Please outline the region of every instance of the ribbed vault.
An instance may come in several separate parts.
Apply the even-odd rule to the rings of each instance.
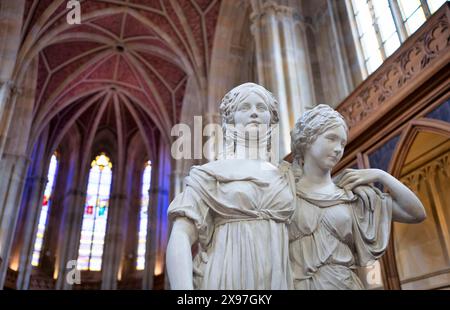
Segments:
[[[25,12],[25,21],[22,33],[22,44],[17,75],[26,75],[26,67],[35,56],[39,59],[38,79],[33,117],[32,138],[29,143],[34,142],[45,127],[56,117],[64,120],[63,130],[58,130],[61,137],[75,121],[92,130],[102,127],[106,118],[98,114],[116,112],[114,125],[125,124],[131,128],[121,129],[124,138],[134,125],[139,130],[157,130],[166,142],[170,141],[170,128],[179,121],[187,80],[192,78],[198,92],[206,88],[207,74],[215,27],[220,6],[220,0],[170,0],[166,1],[150,0],[97,0],[81,1],[81,25],[69,25],[66,21],[67,1],[39,0],[28,0]],[[92,115],[92,119],[81,115]]]

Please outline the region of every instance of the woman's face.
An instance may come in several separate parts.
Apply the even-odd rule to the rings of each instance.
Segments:
[[[252,126],[252,125],[257,126],[262,124],[266,125],[270,125],[271,115],[267,105],[264,101],[262,97],[257,94],[252,92],[252,93],[239,103],[236,110],[234,114],[234,121],[235,125]]]
[[[323,169],[331,170],[339,161],[342,158],[345,146],[347,142],[347,135],[345,130],[343,126],[340,126],[330,129],[319,135],[315,141],[309,146],[305,152],[305,159],[308,154],[310,158],[315,161],[318,166]]]

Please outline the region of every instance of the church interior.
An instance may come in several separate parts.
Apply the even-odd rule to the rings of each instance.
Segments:
[[[281,155],[290,157],[289,133],[301,113],[319,104],[328,104],[344,115],[349,127],[348,145],[335,173],[347,168],[379,168],[395,176],[417,194],[426,208],[427,220],[417,225],[394,224],[388,250],[381,260],[358,271],[367,289],[380,290],[419,289],[450,289],[450,4],[444,0],[23,0],[10,1],[0,0],[0,288],[11,290],[168,289],[165,267],[165,251],[170,230],[167,213],[170,201],[183,190],[183,181],[191,166],[206,163],[204,156],[176,160],[171,156],[172,128],[179,123],[194,127],[194,116],[202,116],[202,126],[220,122],[219,103],[228,90],[243,82],[256,82],[273,92],[280,104]],[[80,270],[80,281],[72,281],[74,270]],[[80,23],[69,21],[80,12]],[[202,138],[192,143],[202,145]]]

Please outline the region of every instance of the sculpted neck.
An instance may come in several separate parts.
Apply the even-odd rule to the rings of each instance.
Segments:
[[[242,159],[265,160],[269,160],[268,153],[268,143],[270,134],[268,131],[264,131],[264,134],[259,136],[256,132],[249,133],[241,130],[235,130],[227,133],[226,140],[227,138],[227,145],[232,146],[233,150],[228,150],[227,155],[228,158]]]
[[[251,159],[268,160],[267,143],[252,143],[252,141],[248,141],[236,142],[235,157],[237,159]]]
[[[318,166],[316,162],[310,156],[306,155],[304,159],[303,172],[301,183],[305,188],[316,188],[323,189],[319,192],[323,192],[324,189],[327,193],[329,188],[334,190],[335,186],[332,180],[331,175],[331,169],[324,169]]]

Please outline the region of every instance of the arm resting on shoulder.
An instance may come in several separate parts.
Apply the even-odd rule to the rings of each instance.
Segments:
[[[380,182],[384,184],[388,188],[391,195],[394,201],[393,210],[392,216],[394,221],[405,223],[417,223],[421,222],[426,219],[426,213],[424,208],[421,202],[415,194],[406,186],[394,177],[384,171],[380,170]]]
[[[338,182],[340,186],[349,189],[355,188],[356,186],[368,184],[375,182],[381,182],[386,187],[387,187],[393,199],[392,219],[395,221],[405,223],[415,223],[422,222],[426,217],[425,210],[421,202],[415,194],[411,190],[390,174],[380,169],[346,169]]]

